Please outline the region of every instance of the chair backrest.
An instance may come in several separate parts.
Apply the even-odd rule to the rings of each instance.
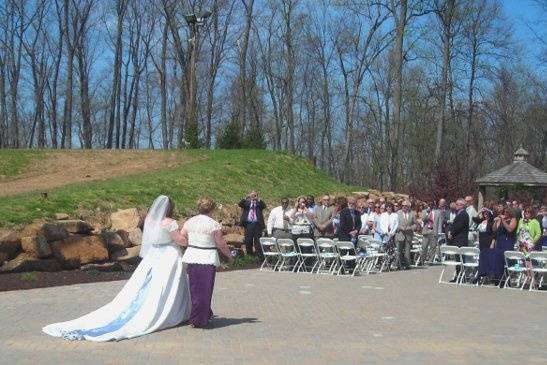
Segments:
[[[461,247],[460,250],[460,254],[462,258],[465,257],[465,260],[462,260],[468,263],[478,263],[479,258],[480,254],[480,250],[478,248],[474,247]]]
[[[299,252],[302,253],[316,253],[316,248],[314,240],[309,238],[298,238],[297,241],[297,247]],[[303,252],[303,248],[304,250],[306,252]]]
[[[532,268],[547,268],[547,252],[531,252],[529,256],[530,261],[532,265]]]
[[[525,254],[519,251],[506,251],[504,252],[505,264],[507,268],[511,267],[518,264],[520,266],[525,268],[526,262]]]
[[[372,237],[374,236],[366,234],[368,235],[358,235],[358,240],[370,240],[374,238]]]
[[[278,251],[277,247],[276,238],[272,237],[260,237],[259,241],[263,252],[271,252]]]
[[[333,240],[330,238],[325,237],[321,237],[316,239],[316,244],[325,243],[333,244]]]
[[[336,247],[340,256],[351,255],[355,255],[355,248],[352,242],[348,241],[339,241],[337,242],[336,243]]]
[[[337,253],[336,247],[333,241],[324,239],[325,240],[318,240],[317,243],[317,251],[319,254],[324,253]]]
[[[277,242],[278,247],[281,254],[296,253],[297,251],[293,239],[284,238],[282,239],[278,239]]]
[[[460,252],[460,248],[456,246],[445,245],[440,247],[441,255],[441,262],[446,261],[444,260],[449,260],[449,256],[458,256],[459,258]]]
[[[368,248],[369,248],[373,250],[378,250],[382,247],[382,243],[383,244],[381,240],[373,239],[372,239],[368,241]]]

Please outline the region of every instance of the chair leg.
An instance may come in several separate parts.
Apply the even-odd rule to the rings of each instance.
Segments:
[[[443,281],[442,282],[443,275],[445,271],[445,268],[447,267],[443,267],[443,268],[440,275],[438,283],[442,283]]]

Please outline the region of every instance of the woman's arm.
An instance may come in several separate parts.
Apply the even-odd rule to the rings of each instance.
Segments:
[[[217,230],[213,232],[213,234],[214,240],[219,251],[228,259],[229,263],[233,263],[234,259],[232,256],[228,246],[224,238],[221,230]]]
[[[183,229],[170,232],[170,235],[174,242],[178,244],[179,246],[186,247],[188,244],[188,235],[185,229],[183,227]]]

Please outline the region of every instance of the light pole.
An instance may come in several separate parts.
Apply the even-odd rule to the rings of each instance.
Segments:
[[[199,142],[197,116],[197,97],[196,99],[197,89],[196,67],[197,59],[197,44],[199,31],[199,27],[203,26],[206,19],[211,15],[211,11],[205,11],[198,16],[194,13],[188,14],[184,16],[188,24],[190,33],[189,44],[190,62],[187,75],[186,119],[185,138],[187,147],[192,148],[199,148]]]

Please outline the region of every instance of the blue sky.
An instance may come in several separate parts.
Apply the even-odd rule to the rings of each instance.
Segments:
[[[515,31],[514,36],[516,41],[520,41],[525,46],[528,51],[534,51],[533,45],[536,44],[533,33],[529,28],[527,24],[532,25],[537,31],[541,31],[547,37],[546,30],[542,28],[540,21],[545,22],[534,0],[498,0],[502,2],[505,13],[508,18],[512,23]]]

